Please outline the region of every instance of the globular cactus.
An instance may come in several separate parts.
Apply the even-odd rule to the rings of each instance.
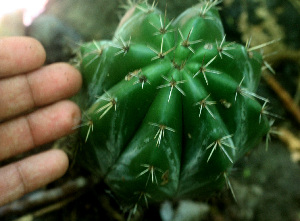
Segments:
[[[206,0],[185,11],[176,20],[168,20],[166,14],[157,10],[154,3],[149,5],[145,2],[132,5],[121,21],[111,41],[95,41],[83,44],[81,48],[81,70],[84,82],[82,107],[83,113],[83,120],[79,133],[82,140],[82,145],[79,155],[79,161],[96,175],[102,177],[120,202],[125,205],[139,205],[171,199],[206,197],[219,190],[226,184],[230,184],[228,177],[233,164],[256,145],[269,130],[269,124],[264,112],[265,103],[269,101],[254,93],[258,86],[263,62],[261,55],[247,45],[226,42],[223,28],[216,5],[221,1]]]

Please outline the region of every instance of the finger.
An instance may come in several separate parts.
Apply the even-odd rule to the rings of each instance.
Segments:
[[[77,105],[70,101],[62,101],[38,110],[32,113],[27,116],[23,116],[13,120],[8,121],[0,125],[0,161],[31,149],[34,147],[50,142],[73,132],[73,128],[80,122],[81,116],[79,108]]]
[[[5,76],[14,75],[27,72],[38,68],[43,65],[45,61],[46,55],[45,51],[42,45],[36,40],[32,38],[26,37],[9,37],[7,38],[0,38],[0,78]]]
[[[69,163],[68,158],[64,152],[60,150],[50,150],[45,152],[29,157],[23,160],[6,166],[0,169],[0,206],[10,202],[22,196],[27,193],[39,188],[57,179],[63,175],[66,171]]]
[[[81,75],[75,68],[68,64],[64,63],[56,63],[39,69],[30,73],[24,75],[20,75],[0,80],[0,94],[4,96],[0,96],[0,121],[17,115],[33,108],[36,106],[42,106],[71,96],[78,92],[81,86]]]

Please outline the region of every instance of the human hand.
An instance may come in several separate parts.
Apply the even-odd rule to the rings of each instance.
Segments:
[[[72,132],[72,128],[80,122],[81,115],[78,106],[70,101],[62,100],[73,95],[80,89],[82,81],[80,73],[70,65],[62,63],[57,63],[42,67],[46,57],[44,49],[39,42],[31,38],[25,37],[12,37],[8,38],[0,38],[0,161],[24,152],[38,146],[57,139]],[[0,168],[0,206],[12,201],[27,193],[43,186],[62,176],[66,172],[69,163],[66,154],[60,150],[50,150],[29,157]]]

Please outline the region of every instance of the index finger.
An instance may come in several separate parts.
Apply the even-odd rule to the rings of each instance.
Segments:
[[[46,54],[44,49],[40,42],[32,38],[28,37],[6,37],[4,38],[0,38],[0,78],[4,77],[28,72],[38,68],[44,64],[46,58]]]

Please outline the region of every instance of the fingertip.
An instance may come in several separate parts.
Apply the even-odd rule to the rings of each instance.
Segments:
[[[82,79],[81,75],[79,71],[69,64],[60,62],[62,63],[55,63],[44,67],[32,72],[27,75],[28,82],[32,91],[32,95],[34,102],[37,106],[41,106],[46,105],[53,102],[68,98],[76,94],[80,90],[82,83]]]
[[[61,101],[37,110],[26,116],[23,116],[13,120],[8,121],[0,125],[0,150],[2,150],[2,154],[0,154],[0,160],[2,160],[29,150],[33,148],[58,139],[75,132],[74,128],[81,122],[81,112],[79,107],[71,101],[65,100],[66,101]]]
[[[29,49],[34,52],[35,51],[36,53],[32,55],[36,57],[33,57],[33,60],[37,59],[36,60],[39,66],[41,66],[45,63],[46,59],[46,52],[44,47],[41,42],[34,38],[30,37],[22,36],[24,37],[19,37],[25,40],[24,41],[24,42],[29,45]]]
[[[44,48],[40,42],[34,38],[22,36],[18,37],[8,37],[0,38],[0,49],[1,47],[0,54],[0,77],[4,77],[14,75],[31,71],[40,67],[43,65],[46,59],[46,53]]]
[[[63,176],[67,171],[69,167],[69,159],[67,155],[63,150],[57,149],[53,149],[49,151],[48,154],[52,155],[53,162],[52,160],[53,165],[52,167],[55,172],[53,178],[54,180],[59,178]],[[51,161],[50,162],[51,164]]]
[[[72,79],[72,93],[73,91],[72,95],[76,94],[81,89],[82,83],[82,76],[78,69],[77,69],[73,66],[67,63],[63,63],[66,67],[67,70],[69,70],[69,74],[71,79]]]
[[[81,113],[79,107],[73,102],[68,100],[64,100],[51,105],[45,108],[38,110],[27,117],[30,127],[35,146],[38,146],[57,139],[72,133],[73,132],[73,128],[77,126],[81,120]]]
[[[73,130],[81,121],[81,111],[78,105],[71,101],[66,100],[66,101],[63,102],[66,104],[64,104],[69,111],[70,112],[65,114],[69,115],[66,118],[67,122],[65,122],[66,128],[67,135],[68,134],[72,133],[75,131]]]
[[[17,199],[27,193],[42,187],[58,179],[64,175],[68,169],[69,165],[69,160],[66,154],[62,150],[56,149],[52,149],[47,151],[34,155],[17,162],[8,165],[0,168],[1,179],[0,180],[0,189],[3,191],[0,191],[0,206],[10,202]]]
[[[17,162],[19,170],[20,176],[23,180],[24,184],[24,193],[27,193],[42,187],[60,178],[67,172],[69,165],[69,161],[68,157],[65,152],[59,149],[50,149],[50,150],[31,156],[19,162]]]
[[[77,85],[77,89],[78,91],[81,87],[82,83],[82,76],[79,70],[72,65],[68,63],[62,62],[57,64],[61,64],[65,65],[68,70],[70,70],[71,75],[73,75],[75,80],[76,80]]]

